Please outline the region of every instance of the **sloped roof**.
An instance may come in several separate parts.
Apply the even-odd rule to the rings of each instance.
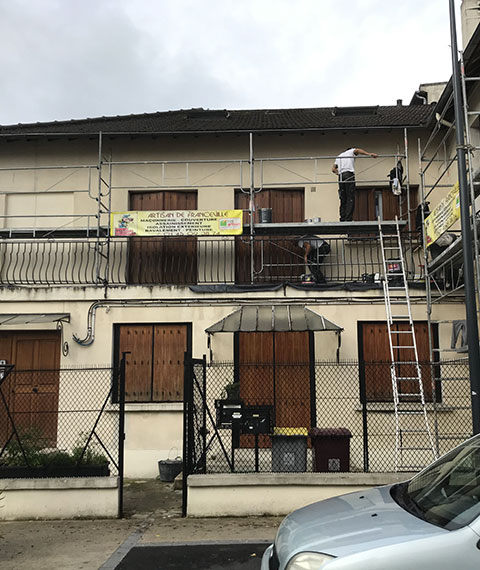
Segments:
[[[426,105],[396,105],[394,106],[310,108],[295,109],[231,110],[207,110],[201,109],[181,110],[122,116],[104,117],[65,121],[0,126],[0,135],[55,134],[97,134],[101,132],[113,134],[150,133],[169,134],[192,133],[247,132],[299,131],[320,130],[419,127],[428,127],[433,117],[433,107]]]
[[[303,306],[288,305],[270,306],[255,305],[241,307],[206,329],[205,332],[212,334],[223,332],[269,332],[273,331],[280,332],[303,331],[342,331],[343,329],[322,316]]]

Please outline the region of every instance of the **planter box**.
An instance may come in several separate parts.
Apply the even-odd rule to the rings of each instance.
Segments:
[[[0,466],[0,479],[45,478],[57,478],[80,477],[107,477],[111,474],[108,465],[98,466],[44,467],[6,466]]]

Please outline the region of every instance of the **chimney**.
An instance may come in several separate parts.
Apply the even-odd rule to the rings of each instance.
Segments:
[[[480,21],[480,0],[462,0],[461,9],[462,44],[464,50],[467,45]]]
[[[397,99],[397,106],[402,106],[403,104],[403,100],[401,99]]]

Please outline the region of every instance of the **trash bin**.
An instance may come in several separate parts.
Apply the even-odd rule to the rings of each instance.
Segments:
[[[317,428],[310,429],[309,433],[314,451],[314,472],[348,472],[350,469],[350,439],[352,436],[351,432],[345,428]]]
[[[274,428],[274,435],[272,435],[272,472],[305,472],[307,464],[307,428]]]

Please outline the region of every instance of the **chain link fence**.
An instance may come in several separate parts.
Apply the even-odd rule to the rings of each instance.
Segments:
[[[341,363],[333,362],[260,364],[208,363],[196,360],[187,368],[186,381],[187,414],[186,423],[186,452],[188,473],[264,472],[395,472],[395,417],[389,363]],[[421,363],[425,406],[434,449],[437,454],[442,454],[472,434],[472,424],[468,364],[467,360]],[[418,450],[414,459],[419,466],[428,464],[434,458],[431,445],[429,451]],[[408,404],[411,411],[423,411],[420,398],[412,398]],[[412,447],[424,447],[416,442],[413,435]],[[407,384],[402,389],[406,394],[411,388]],[[415,427],[412,419],[412,433]]]
[[[23,371],[19,370],[4,371],[0,383],[0,478],[98,476],[119,476],[119,404],[113,403],[119,399],[113,397],[114,386],[119,386],[114,380],[114,371],[110,368],[73,369]]]

